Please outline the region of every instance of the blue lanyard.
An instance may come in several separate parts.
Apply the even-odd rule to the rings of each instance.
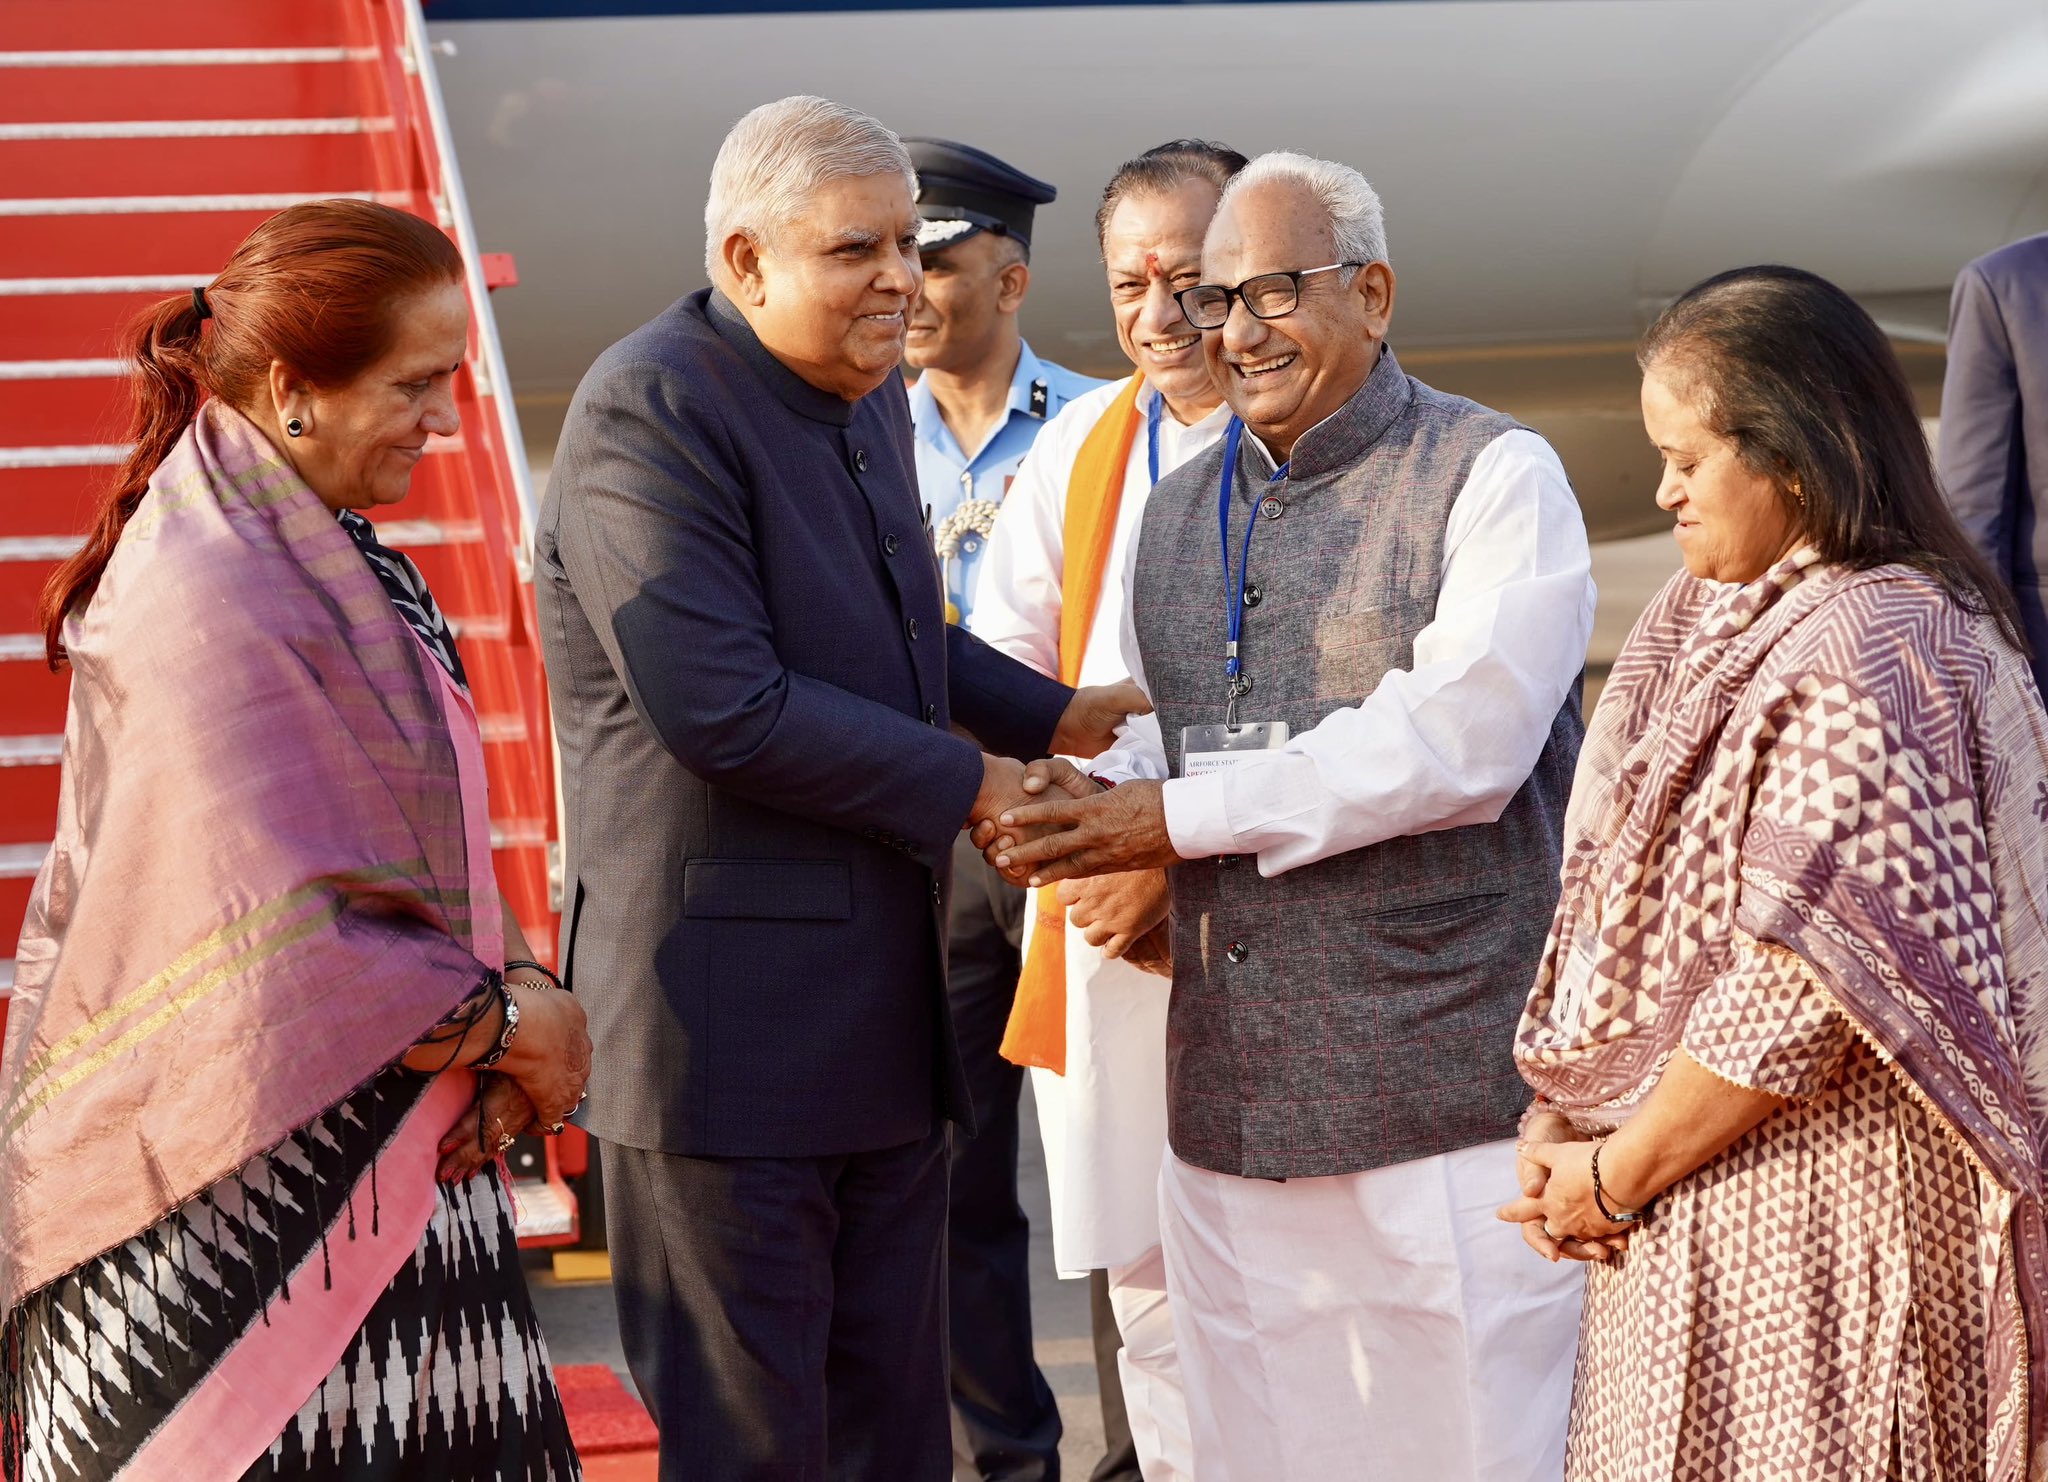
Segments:
[[[1151,487],[1156,487],[1161,477],[1160,460],[1160,431],[1163,402],[1163,396],[1155,390],[1154,397],[1147,411],[1148,461]]]
[[[1244,426],[1241,420],[1233,416],[1227,428],[1218,499],[1220,550],[1225,594],[1232,592],[1229,554],[1229,525],[1235,478]],[[1247,522],[1243,538],[1235,589],[1227,625],[1226,673],[1231,682],[1237,681],[1241,668],[1239,650],[1245,605],[1245,595],[1250,545],[1259,518],[1256,506]],[[1269,485],[1286,478],[1292,459],[1280,465],[1268,479]]]

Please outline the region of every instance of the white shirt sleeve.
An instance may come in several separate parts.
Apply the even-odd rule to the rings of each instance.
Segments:
[[[1091,774],[1113,782],[1168,778],[1169,766],[1156,713],[1129,717],[1118,729],[1116,743],[1085,767]],[[1132,538],[1120,577],[1125,594],[1120,627],[1120,652],[1127,671],[1139,688],[1150,695],[1135,627],[1132,598],[1140,539]]]
[[[1066,493],[1077,448],[1069,448],[1061,418],[1042,430],[1001,504],[983,554],[974,604],[966,626],[978,637],[1005,654],[1050,677],[1058,678],[1064,570],[1064,534]]]
[[[1256,763],[1165,784],[1164,805],[1170,839],[1183,858],[1253,853],[1264,877],[1407,834],[1496,821],[1530,775],[1569,690],[1583,670],[1596,599],[1582,515],[1559,460],[1540,436],[1517,429],[1482,450],[1449,513],[1439,597],[1433,620],[1416,635],[1411,669],[1390,671],[1362,704],[1340,709]]]

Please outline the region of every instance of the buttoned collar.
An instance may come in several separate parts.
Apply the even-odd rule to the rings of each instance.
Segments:
[[[1301,480],[1347,467],[1380,439],[1412,401],[1413,387],[1388,344],[1383,343],[1378,359],[1364,384],[1336,411],[1313,426],[1296,441],[1289,467],[1289,481]],[[1270,450],[1247,425],[1246,440],[1257,448],[1270,470],[1279,467]]]
[[[1011,382],[1006,404],[1008,415],[990,433],[983,449],[992,444],[1016,414],[1021,414],[1044,420],[1045,412],[1033,409],[1041,386],[1047,388],[1049,405],[1049,380],[1045,366],[1026,341],[1020,341],[1019,357]],[[914,433],[918,441],[946,453],[957,463],[970,464],[978,458],[982,450],[977,450],[975,459],[969,459],[947,426],[925,377],[921,376],[910,388],[910,408]]]
[[[709,294],[705,312],[715,331],[736,351],[789,409],[806,418],[838,427],[850,426],[856,404],[810,384],[770,352],[734,304],[715,287]]]

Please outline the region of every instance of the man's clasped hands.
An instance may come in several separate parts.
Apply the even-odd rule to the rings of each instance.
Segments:
[[[1066,756],[1093,757],[1109,747],[1126,716],[1151,712],[1144,691],[1127,682],[1078,689],[1052,741],[1059,755],[1023,765],[1004,758],[984,757],[984,782],[969,821],[972,841],[1010,882],[1021,887],[1054,887],[1071,920],[1091,945],[1153,973],[1169,973],[1167,867],[1179,859],[1168,836],[1160,782],[1139,780],[1109,787],[1077,769]]]

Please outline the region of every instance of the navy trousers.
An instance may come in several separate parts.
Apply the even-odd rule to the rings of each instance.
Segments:
[[[629,1370],[661,1433],[660,1482],[947,1482],[952,1473],[946,1391],[944,1270],[948,1134],[943,1125],[918,1142],[868,1153],[816,1158],[716,1158],[669,1155],[608,1143],[603,1150],[615,1297]]]

